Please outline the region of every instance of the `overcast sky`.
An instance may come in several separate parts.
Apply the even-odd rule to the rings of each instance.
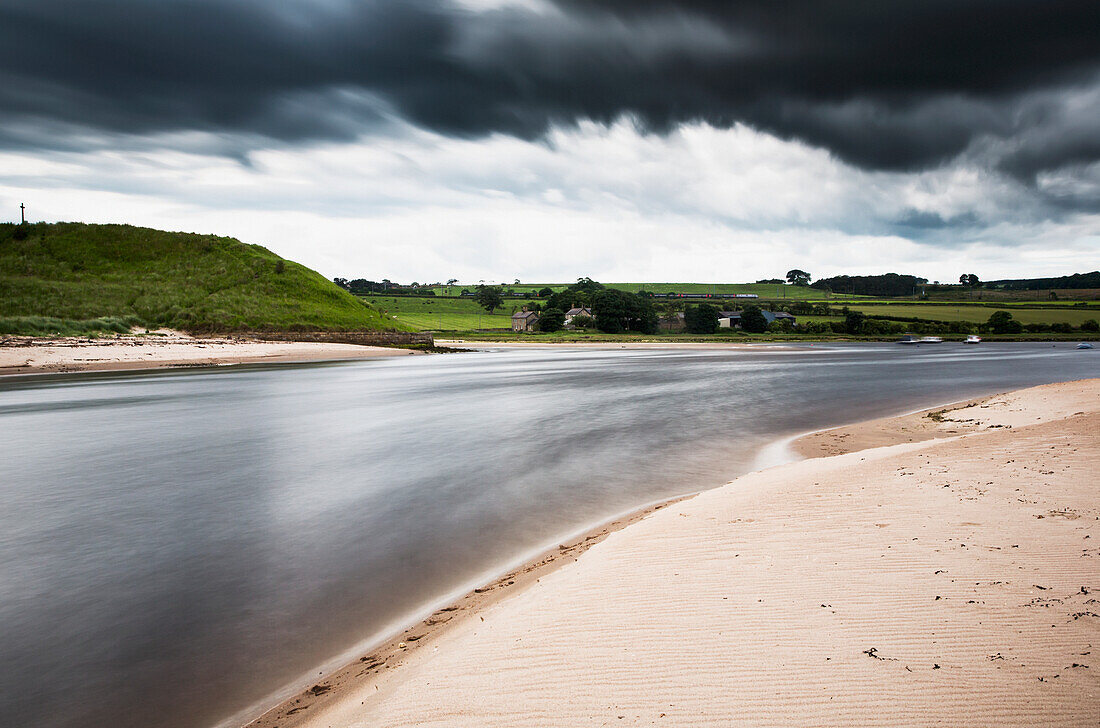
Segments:
[[[333,275],[407,281],[564,281],[586,275],[605,281],[750,281],[800,267],[815,274],[903,272],[947,281],[972,271],[984,279],[1082,272],[1100,266],[1100,2],[1058,0],[732,0],[5,0],[0,3],[0,219],[17,219],[23,201],[32,220],[114,222],[236,236]]]

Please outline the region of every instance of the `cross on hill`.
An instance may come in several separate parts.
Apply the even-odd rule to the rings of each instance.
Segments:
[[[20,205],[21,215],[21,224],[26,222],[25,217],[25,206],[22,202]]]

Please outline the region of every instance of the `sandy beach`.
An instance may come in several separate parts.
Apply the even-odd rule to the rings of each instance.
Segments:
[[[194,338],[178,332],[164,332],[154,336],[123,336],[107,338],[91,338],[77,337],[47,340],[24,337],[3,337],[0,341],[0,375],[149,369],[258,363],[323,361],[411,355],[418,352],[400,349],[347,344],[304,342],[280,342],[219,338]]]
[[[1096,726],[1100,721],[1100,508],[1097,497],[1100,438],[1100,379],[1039,387],[810,435],[794,447],[810,459],[762,471],[591,534],[447,607],[347,668],[324,678],[255,722],[255,726],[335,726],[878,725]]]

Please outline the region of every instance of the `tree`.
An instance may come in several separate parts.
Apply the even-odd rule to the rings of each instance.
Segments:
[[[446,285],[450,286],[453,285],[457,284],[458,280],[459,279],[453,278],[449,279],[448,278]]]
[[[750,333],[762,333],[766,331],[768,326],[767,320],[760,308],[756,306],[747,306],[741,313],[741,329]]]
[[[623,332],[626,327],[624,322],[628,320],[626,304],[621,295],[622,292],[612,289],[605,289],[597,294],[595,298],[595,318],[596,326],[601,332],[614,334]]]
[[[960,284],[968,287],[975,288],[980,287],[981,282],[977,275],[970,273],[972,274],[964,274],[960,276],[959,281]]]
[[[540,298],[545,298],[553,295],[554,291],[549,287],[544,287],[538,291],[536,295]]]
[[[853,335],[863,333],[866,317],[862,312],[845,310],[845,328],[846,332]]]
[[[346,290],[350,290],[349,285],[348,279],[338,277],[333,279],[333,282],[338,286]]]
[[[491,314],[497,308],[503,305],[503,295],[500,287],[496,286],[491,286],[479,285],[476,290],[475,299],[480,306],[484,308]]]
[[[988,320],[988,325],[991,331],[996,334],[1019,333],[1022,331],[1022,326],[1019,321],[1014,320],[1010,312],[1001,310],[993,313]]]
[[[792,269],[786,273],[787,282],[793,285],[803,286],[807,286],[810,284],[811,276],[809,273],[798,269]]]
[[[603,285],[588,278],[580,278],[577,282],[560,291],[550,294],[547,306],[560,309],[566,311],[573,307],[591,305],[597,293],[603,290]]]
[[[596,327],[604,333],[620,333],[626,330],[636,331],[642,333],[655,333],[657,329],[657,315],[651,301],[639,297],[635,294],[615,289],[602,289],[597,292],[593,299]]]
[[[688,306],[685,310],[685,328],[689,333],[700,334],[713,334],[719,328],[718,317],[718,311],[715,307],[708,304],[701,304],[697,306]]]
[[[552,332],[561,330],[565,322],[565,314],[559,309],[547,309],[542,312],[541,316],[536,324],[537,329],[542,332]]]
[[[1100,332],[1100,323],[1095,319],[1089,319],[1082,322],[1080,327],[1082,331],[1093,332]]]

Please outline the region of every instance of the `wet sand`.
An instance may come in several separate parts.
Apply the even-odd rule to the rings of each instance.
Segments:
[[[171,332],[158,336],[123,336],[108,338],[73,337],[48,340],[24,337],[0,337],[0,375],[94,371],[132,370],[259,363],[324,361],[407,355],[418,352],[390,348],[329,343],[301,342],[274,342],[254,340],[215,338],[193,338],[177,332]]]
[[[803,725],[1096,725],[1100,709],[1100,667],[1092,657],[1100,642],[1100,514],[1096,494],[1100,447],[1100,379],[1040,387],[812,435],[794,444],[803,455],[823,456],[747,475],[725,486],[635,517],[623,529],[603,528],[471,594],[341,671],[310,686],[256,722],[257,726]]]

